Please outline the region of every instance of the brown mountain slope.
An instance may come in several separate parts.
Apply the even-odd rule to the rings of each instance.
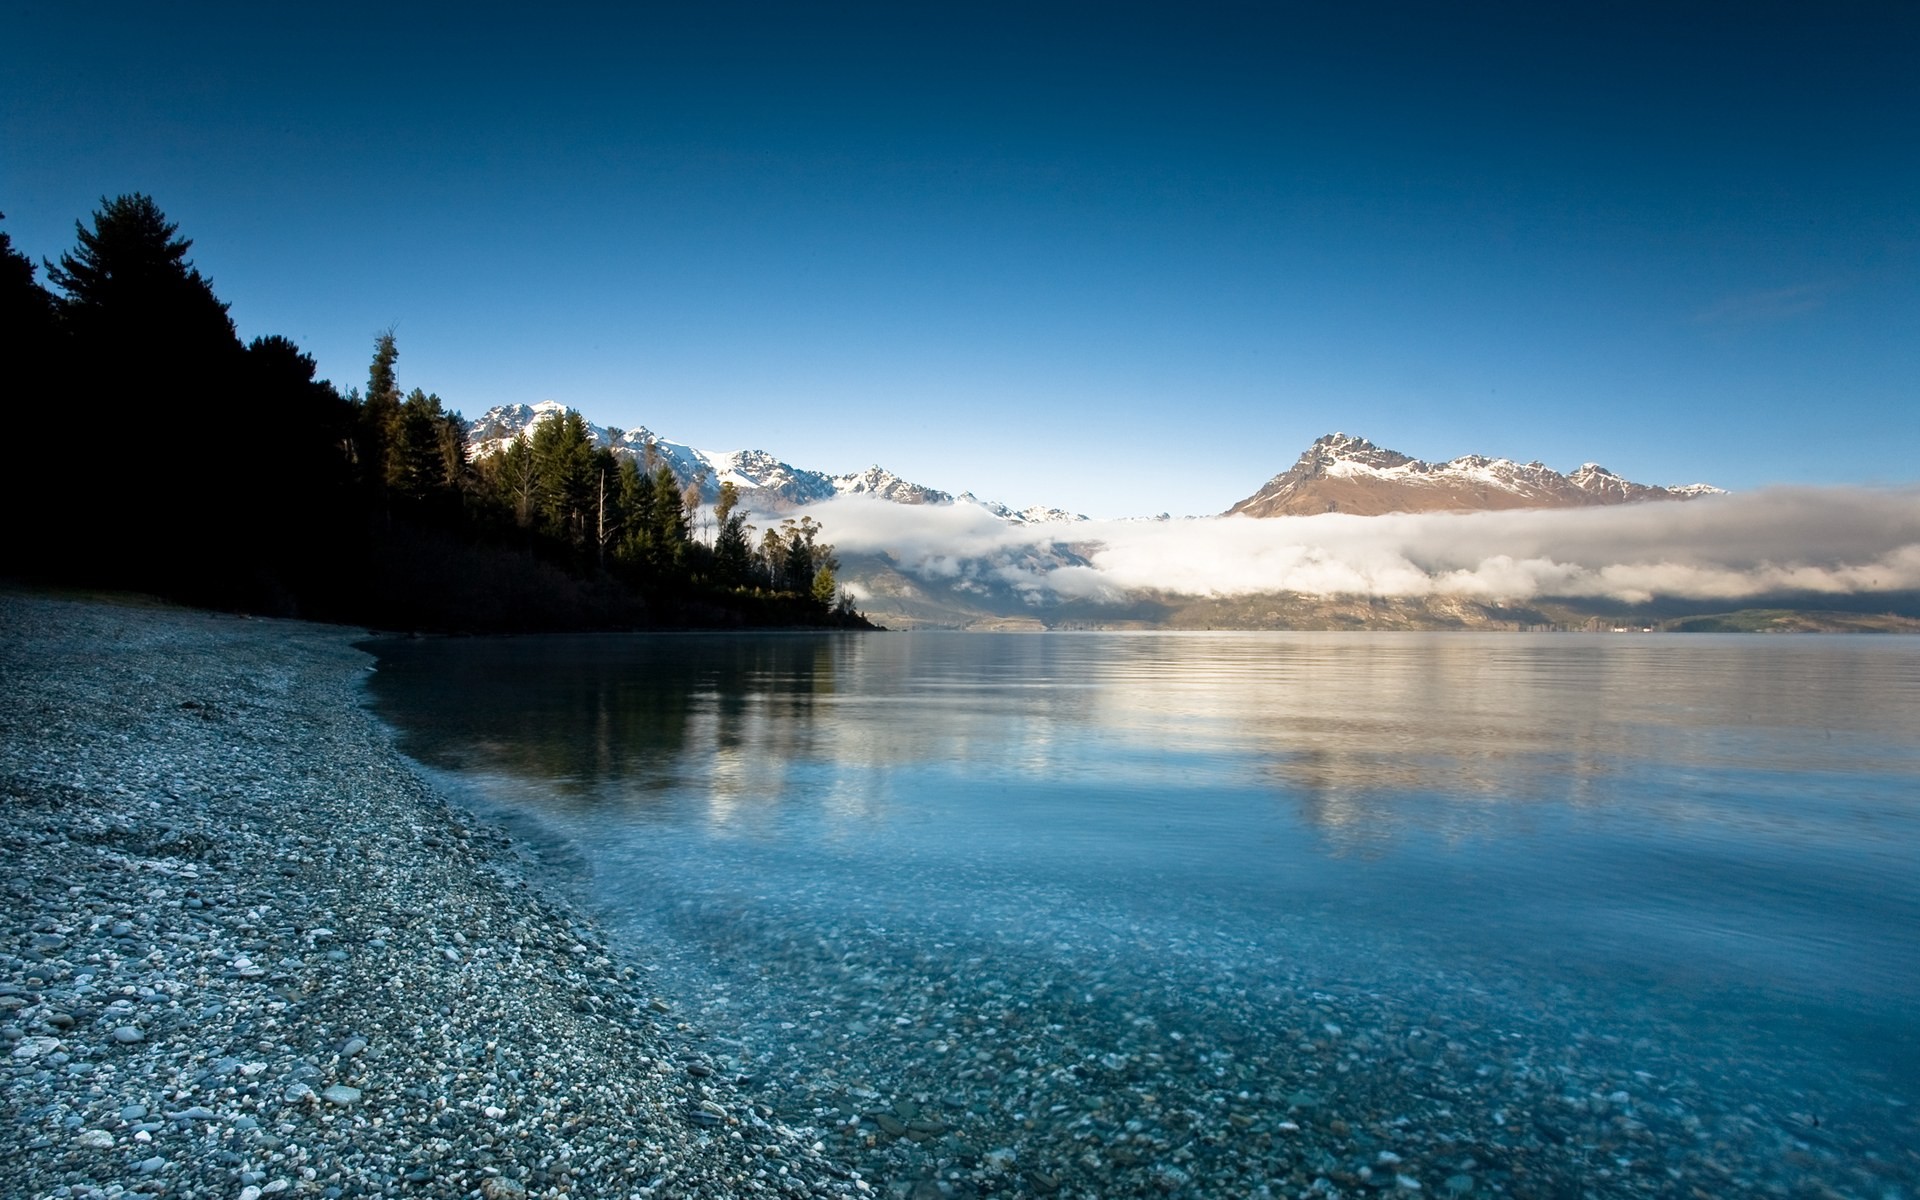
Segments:
[[[1263,517],[1343,512],[1358,515],[1379,515],[1384,513],[1576,507],[1653,500],[1688,499],[1721,491],[1703,484],[1672,488],[1632,483],[1591,462],[1564,476],[1538,462],[1522,464],[1470,454],[1436,465],[1336,432],[1317,439],[1289,470],[1272,478],[1261,490],[1235,504],[1227,512]]]

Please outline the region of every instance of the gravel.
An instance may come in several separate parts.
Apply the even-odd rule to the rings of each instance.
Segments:
[[[9,1197],[546,1197],[860,1196],[870,1183],[822,1154],[816,1128],[787,1122],[704,1061],[699,1038],[564,896],[529,881],[508,836],[447,805],[357,702],[369,659],[350,645],[358,631],[141,606],[5,593],[0,603],[0,1194]]]

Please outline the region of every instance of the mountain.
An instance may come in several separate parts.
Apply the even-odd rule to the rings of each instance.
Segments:
[[[1633,483],[1591,462],[1564,476],[1537,461],[1519,465],[1509,459],[1467,455],[1436,465],[1339,432],[1317,439],[1288,471],[1275,476],[1257,492],[1233,505],[1227,513],[1266,517],[1342,512],[1357,515],[1379,515],[1384,513],[1578,507],[1658,500],[1682,500],[1723,491],[1705,484],[1665,487]]]
[[[640,458],[651,445],[656,460],[666,462],[683,483],[702,477],[705,499],[712,501],[722,483],[733,482],[745,507],[765,511],[782,511],[842,495],[865,495],[904,505],[974,504],[1013,524],[1088,520],[1083,515],[1037,506],[1019,510],[966,493],[958,497],[906,480],[876,464],[861,472],[833,475],[795,466],[763,450],[711,452],[663,439],[642,426],[628,431],[586,422],[595,447],[610,447],[617,456]],[[554,401],[496,406],[468,425],[468,458],[479,459],[504,451],[519,434],[529,434],[538,423],[563,416],[568,407]]]

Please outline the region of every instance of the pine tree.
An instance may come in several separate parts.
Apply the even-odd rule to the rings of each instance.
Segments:
[[[59,319],[72,338],[73,372],[64,389],[67,400],[100,428],[139,427],[144,435],[143,458],[169,472],[170,486],[155,491],[150,478],[120,472],[61,497],[54,520],[62,524],[68,574],[149,587],[190,598],[229,599],[232,585],[252,577],[260,542],[275,516],[259,494],[252,440],[253,403],[240,344],[225,306],[186,255],[191,246],[149,196],[134,194],[103,201],[90,227],[77,222],[77,245],[46,268],[49,280],[63,292],[57,303]]]
[[[655,470],[654,481],[655,496],[653,541],[655,546],[656,566],[667,567],[679,557],[680,548],[690,539],[689,526],[683,492],[671,467],[664,462]]]
[[[737,510],[739,497],[737,485],[729,481],[721,484],[715,509],[716,531],[713,550],[715,574],[721,583],[733,586],[743,585],[749,581],[753,555],[751,540],[752,527],[746,522],[745,515]]]
[[[53,296],[36,281],[34,263],[25,255],[14,250],[9,233],[0,230],[0,359],[11,365],[17,357],[29,353],[43,353],[54,328],[56,305]]]
[[[4,394],[11,438],[20,447],[54,446],[66,431],[66,407],[46,403],[60,390],[71,386],[67,339],[57,321],[55,298],[36,281],[34,262],[14,249],[9,234],[0,230],[0,394]],[[59,521],[49,522],[39,515],[46,511],[44,484],[18,465],[0,474],[0,501],[9,517],[10,569],[39,569],[67,534]]]
[[[472,468],[467,455],[467,425],[458,412],[448,411],[441,416],[436,432],[436,441],[441,461],[441,475],[450,497],[455,503],[463,502],[472,485]]]
[[[377,493],[383,493],[393,481],[395,470],[393,446],[397,436],[402,402],[394,368],[398,353],[394,331],[390,329],[376,336],[375,351],[370,368],[367,390],[362,401],[358,457],[368,483]]]
[[[834,607],[838,593],[838,587],[833,568],[823,563],[818,568],[811,583],[811,598],[823,608],[831,611]]]
[[[137,193],[102,201],[91,229],[76,221],[77,247],[47,267],[48,279],[65,293],[59,307],[83,339],[113,339],[124,349],[153,348],[166,358],[240,349],[225,303],[217,299],[210,284],[186,257],[192,240],[176,237],[178,225],[167,221],[151,197]]]
[[[616,544],[616,560],[629,565],[641,565],[649,562],[656,500],[653,476],[649,471],[644,471],[634,459],[626,458],[620,464],[618,495],[625,521]]]
[[[494,500],[511,514],[515,525],[522,530],[532,530],[537,512],[538,486],[538,472],[529,440],[523,431],[515,436],[504,450],[484,460],[484,473],[490,484]]]
[[[545,420],[535,427],[531,445],[539,482],[538,507],[549,534],[579,549],[587,544],[588,518],[594,492],[592,442],[583,418],[577,411],[569,410],[561,418]]]
[[[394,433],[389,458],[387,483],[396,493],[417,501],[449,497],[453,480],[450,476],[443,438],[448,416],[439,397],[416,388],[403,401],[391,426]]]

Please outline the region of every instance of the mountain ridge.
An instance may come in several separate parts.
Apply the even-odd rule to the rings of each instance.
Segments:
[[[1295,463],[1224,513],[1258,518],[1340,512],[1352,515],[1574,507],[1691,499],[1724,491],[1706,484],[1666,487],[1633,482],[1591,461],[1564,475],[1542,464],[1469,454],[1440,463],[1427,462],[1338,431],[1318,437]],[[956,495],[909,481],[876,464],[861,471],[833,474],[794,465],[760,448],[715,453],[663,438],[644,426],[624,430],[585,421],[594,446],[610,448],[619,456],[664,462],[684,484],[701,479],[703,498],[711,503],[723,483],[733,482],[747,508],[780,513],[840,496],[863,495],[901,505],[973,505],[1012,525],[1087,523],[1087,516],[1044,504],[1017,508],[964,491]],[[468,424],[468,456],[475,460],[503,451],[514,438],[569,411],[567,406],[550,400],[496,406]],[[1128,520],[1163,520],[1162,514]]]
[[[1509,459],[1470,454],[1439,463],[1427,462],[1338,431],[1318,438],[1291,467],[1228,509],[1226,514],[1260,518],[1342,512],[1354,515],[1448,511],[1488,511],[1523,508],[1560,508],[1691,499],[1724,491],[1706,484],[1666,487],[1632,482],[1591,461],[1564,475],[1537,461],[1521,464]]]
[[[1040,505],[1018,509],[965,492],[957,496],[906,480],[876,463],[861,471],[834,475],[793,465],[764,450],[706,451],[659,437],[644,426],[626,430],[586,422],[588,433],[596,448],[610,448],[618,456],[643,459],[650,449],[655,459],[670,466],[683,483],[702,478],[703,499],[712,502],[722,483],[734,483],[746,507],[779,512],[844,495],[865,495],[901,505],[973,504],[1010,523],[1085,522],[1086,516]],[[468,424],[467,453],[471,461],[504,451],[514,438],[570,410],[555,400],[495,406]]]

